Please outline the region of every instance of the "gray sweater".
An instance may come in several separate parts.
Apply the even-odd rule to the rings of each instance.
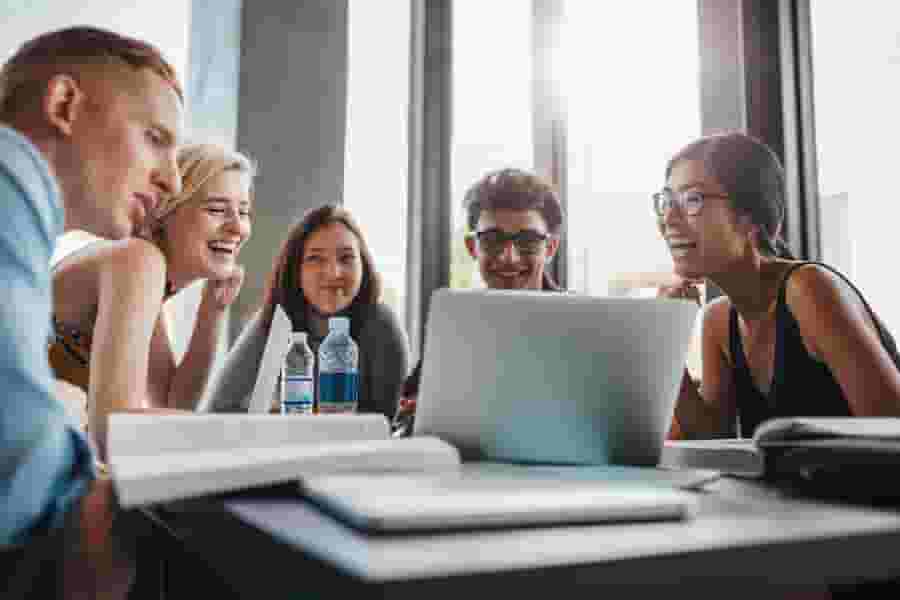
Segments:
[[[393,311],[386,304],[364,307],[355,318],[362,320],[354,328],[358,333],[354,338],[360,349],[358,413],[381,413],[391,420],[396,410],[401,386],[407,374],[409,358],[408,340]],[[221,368],[216,371],[206,392],[209,402],[202,403],[215,412],[225,412],[246,411],[257,376],[262,355],[269,333],[267,324],[263,323],[258,312],[248,322],[243,332],[226,358]],[[319,341],[311,338],[310,345],[316,354]]]

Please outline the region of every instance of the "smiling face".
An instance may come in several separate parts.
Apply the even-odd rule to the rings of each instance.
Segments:
[[[241,247],[251,234],[250,175],[238,170],[228,170],[215,175],[202,185],[195,196],[178,207],[163,221],[160,245],[168,259],[171,273],[180,281],[202,278],[223,279],[231,274]]]
[[[667,186],[675,192],[696,191],[704,194],[702,210],[695,216],[688,216],[676,206],[668,209],[658,220],[659,231],[670,249],[675,273],[686,278],[708,277],[728,269],[729,265],[752,249],[752,226],[747,216],[737,216],[729,203],[726,191],[716,179],[708,175],[701,160],[682,160],[673,165]]]
[[[331,222],[317,229],[306,238],[300,265],[299,279],[306,302],[322,315],[327,316],[335,314],[348,307],[359,292],[363,277],[363,265],[358,238],[342,222]]]
[[[176,161],[176,149],[183,127],[183,111],[180,99],[171,85],[150,69],[135,70],[127,67],[109,66],[82,80],[83,101],[71,128],[66,159],[58,167],[66,199],[67,229],[83,229],[107,238],[118,239],[135,234],[163,195],[177,193],[181,186]]]
[[[543,275],[548,261],[554,256],[560,241],[555,237],[550,237],[540,244],[536,252],[528,253],[520,251],[511,240],[506,241],[500,249],[493,249],[475,239],[468,237],[466,242],[470,255],[477,260],[482,278],[490,289],[542,289]],[[506,234],[514,234],[527,231],[543,236],[548,234],[547,225],[539,210],[523,210],[500,208],[491,210],[481,210],[475,233],[496,230]]]

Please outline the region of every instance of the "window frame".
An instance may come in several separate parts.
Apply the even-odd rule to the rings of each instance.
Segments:
[[[786,211],[784,235],[798,259],[818,260],[821,256],[817,171],[814,128],[810,13],[809,0],[780,0],[776,3],[762,3],[739,0],[696,0],[699,24],[701,121],[703,135],[730,128],[751,133],[770,145],[784,163],[786,174]],[[434,290],[449,285],[452,218],[450,190],[452,123],[452,0],[412,0],[409,192],[407,267],[407,325],[414,355],[421,351],[430,298]],[[554,49],[564,17],[565,0],[532,0],[533,24],[533,117],[535,170],[555,184],[567,214],[567,115],[552,76]],[[569,263],[565,234],[552,273],[564,287],[569,281]],[[719,293],[708,285],[707,300]]]

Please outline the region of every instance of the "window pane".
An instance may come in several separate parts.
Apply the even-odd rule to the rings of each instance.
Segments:
[[[671,273],[671,258],[658,234],[651,206],[651,194],[663,186],[665,162],[674,152],[700,134],[698,22],[696,0],[640,1],[616,4],[614,11],[603,2],[567,2],[563,78],[569,113],[568,138],[568,196],[571,287],[585,293],[600,295],[625,293],[651,283],[651,273]],[[648,44],[648,40],[666,40],[663,45]]]
[[[533,159],[531,102],[532,96],[531,2],[522,0],[456,0],[453,5],[453,97],[451,165],[451,200],[453,204],[451,287],[469,287],[481,285],[477,267],[466,251],[463,238],[466,231],[465,216],[462,206],[463,197],[467,189],[488,171],[505,167],[532,168]]]
[[[885,270],[886,250],[896,235],[896,224],[900,216],[900,208],[892,191],[896,186],[897,156],[895,140],[900,138],[900,120],[897,115],[900,96],[900,3],[885,2],[849,3],[836,2],[811,2],[814,77],[813,81],[823,259],[841,270],[856,283],[890,330],[895,334],[900,332],[900,305],[896,300],[894,275]],[[852,35],[852,42],[848,43],[847,32],[866,32]]]
[[[663,186],[665,162],[682,146],[701,134],[697,0],[641,0],[624,3],[566,2],[559,73],[568,111],[568,194],[569,288],[591,295],[655,295],[655,288],[673,272],[669,251],[659,236],[651,206],[651,194]],[[690,359],[692,373],[699,371],[699,344],[696,339]]]
[[[346,151],[344,175],[344,203],[361,225],[377,266],[384,278],[384,299],[404,323],[406,287],[406,237],[408,149],[407,128],[409,96],[410,24],[410,0],[350,0],[348,12],[348,69]]]

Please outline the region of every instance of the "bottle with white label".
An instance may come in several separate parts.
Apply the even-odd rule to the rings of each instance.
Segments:
[[[318,412],[322,414],[348,414],[356,412],[358,401],[358,376],[359,354],[358,346],[350,336],[350,322],[348,317],[330,317],[329,322],[329,332],[319,347]]]
[[[293,332],[291,349],[286,354],[281,373],[281,414],[313,414],[314,400],[314,355],[308,345],[306,332]]]

